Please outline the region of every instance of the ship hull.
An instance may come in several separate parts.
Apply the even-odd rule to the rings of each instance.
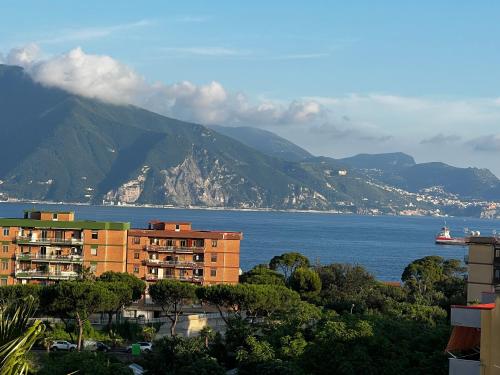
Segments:
[[[465,238],[436,238],[435,241],[436,244],[441,245],[454,245],[465,246],[466,244]]]

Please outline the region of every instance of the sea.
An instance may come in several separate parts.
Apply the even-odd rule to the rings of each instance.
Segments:
[[[363,265],[380,280],[399,281],[405,267],[414,260],[430,255],[435,255],[463,260],[468,248],[460,246],[446,246],[434,244],[434,237],[443,225],[450,227],[453,236],[463,236],[465,227],[488,236],[500,231],[500,220],[454,217],[365,216],[310,212],[251,211],[195,209],[158,208],[148,207],[102,206],[26,203],[0,203],[0,217],[21,217],[25,209],[72,210],[78,219],[131,222],[132,227],[145,227],[150,220],[155,219],[170,221],[191,221],[194,229],[207,230],[242,231],[240,266],[245,271],[258,264],[268,263],[273,256],[292,251],[300,252],[308,257],[313,264],[347,263]]]

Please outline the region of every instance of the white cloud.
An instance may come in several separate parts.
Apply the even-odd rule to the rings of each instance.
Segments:
[[[81,48],[75,48],[66,54],[54,57],[50,59],[31,64],[28,71],[36,81],[48,86],[54,86],[79,95],[96,98],[115,103],[133,103],[141,92],[143,93],[146,88],[143,79],[131,69],[108,56],[89,55],[84,53]]]
[[[489,134],[491,135],[479,136],[465,143],[476,151],[487,152],[500,152],[500,135]]]
[[[186,81],[170,84],[157,83],[150,84],[129,67],[108,56],[88,54],[78,47],[67,53],[40,60],[34,61],[39,51],[35,44],[11,51],[8,56],[9,63],[24,66],[35,81],[48,86],[54,86],[79,95],[95,98],[119,104],[134,104],[173,117],[205,124],[248,125],[260,126],[284,124],[301,124],[313,122],[326,115],[323,106],[313,100],[297,100],[287,104],[271,101],[251,102],[244,94],[229,92],[218,82],[214,81],[204,85],[199,85]]]
[[[235,49],[223,47],[213,46],[198,46],[193,47],[163,47],[159,50],[180,56],[194,55],[205,56],[241,56],[250,54],[250,51],[246,50]]]
[[[97,39],[109,36],[115,33],[134,29],[149,26],[154,22],[150,20],[143,19],[138,21],[127,23],[108,26],[79,28],[65,29],[59,31],[55,34],[48,36],[37,41],[38,44],[54,44],[70,42],[79,42],[93,39]]]
[[[273,130],[315,153],[336,157],[351,155],[360,152],[377,152],[404,151],[413,155],[420,161],[440,160],[460,165],[486,166],[500,174],[499,168],[491,154],[500,149],[500,98],[485,98],[463,99],[408,97],[383,94],[355,94],[332,97],[306,97],[288,102],[266,99],[252,100],[243,93],[229,91],[219,82],[215,81],[200,85],[187,81],[168,84],[164,83],[149,83],[134,70],[109,56],[88,54],[79,47],[61,55],[40,59],[40,51],[35,44],[22,48],[13,49],[5,57],[6,63],[24,66],[33,79],[45,85],[58,87],[73,93],[116,103],[133,104],[176,118],[206,124],[259,126]]]
[[[5,60],[7,64],[12,65],[17,65],[25,67],[29,66],[36,61],[39,57],[41,52],[37,44],[32,43],[20,48],[15,48],[11,49],[7,55]]]

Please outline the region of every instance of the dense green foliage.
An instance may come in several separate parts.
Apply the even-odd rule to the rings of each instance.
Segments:
[[[244,283],[253,284],[283,285],[284,287],[285,283],[284,276],[281,274],[269,268],[269,266],[264,264],[265,265],[258,265],[248,271],[244,273],[240,276],[240,282]]]
[[[199,287],[177,281],[163,280],[150,286],[150,295],[172,321],[172,335],[155,341],[152,352],[144,355],[141,364],[152,374],[224,374],[226,370],[237,368],[241,375],[266,374],[291,375],[324,374],[352,375],[357,374],[447,374],[447,360],[444,350],[450,331],[448,312],[450,303],[465,301],[464,270],[460,262],[433,256],[415,260],[407,266],[402,275],[403,285],[386,284],[378,281],[361,266],[337,264],[311,266],[307,258],[297,253],[286,253],[273,259],[271,265],[279,272],[264,266],[256,267],[242,276],[242,283],[235,285],[214,285]],[[19,296],[40,302],[39,313],[61,317],[67,325],[53,324],[48,327],[43,342],[76,334],[80,339],[92,337],[116,345],[123,340],[152,339],[158,327],[149,326],[143,327],[127,322],[111,325],[107,331],[96,332],[87,319],[94,312],[110,312],[133,301],[133,288],[140,283],[119,274],[109,274],[94,281],[75,281],[40,287],[25,285],[0,288],[0,298],[10,304]],[[46,355],[40,366],[40,374],[65,374],[77,369],[83,374],[102,374],[129,373],[126,367],[104,355],[84,352],[61,355]],[[217,309],[225,324],[225,330],[217,332],[208,327],[196,338],[183,338],[175,335],[175,323],[185,307],[196,299]],[[136,291],[142,293],[140,286]]]
[[[37,301],[31,296],[27,296],[17,300],[9,300],[0,303],[0,375],[25,375],[29,373],[32,367],[28,357],[29,350],[43,334],[45,327],[40,320],[31,321],[35,313],[37,306]]]
[[[87,375],[114,375],[121,374],[125,375],[129,374],[132,375],[132,371],[124,364],[112,356],[94,352],[82,351],[84,352],[56,353],[52,353],[42,362],[40,371],[37,373],[41,375],[66,375],[70,374]]]

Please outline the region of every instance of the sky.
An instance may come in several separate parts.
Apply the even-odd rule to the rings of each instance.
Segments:
[[[44,85],[60,87],[75,93],[116,103],[138,105],[169,116],[205,124],[260,127],[273,131],[318,155],[341,157],[358,153],[407,152],[419,162],[442,161],[456,166],[489,168],[500,177],[500,3],[496,1],[428,1],[412,2],[390,1],[253,1],[249,2],[221,1],[88,1],[82,2],[5,0],[0,15],[0,62],[23,66],[33,78]]]

